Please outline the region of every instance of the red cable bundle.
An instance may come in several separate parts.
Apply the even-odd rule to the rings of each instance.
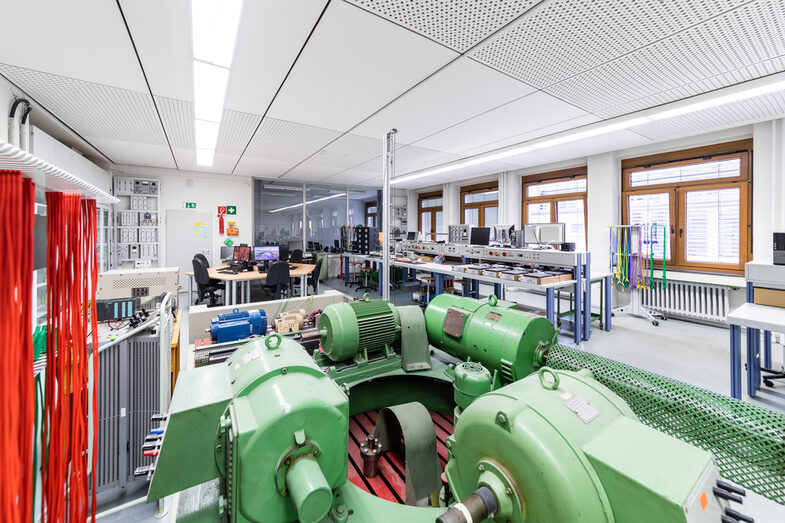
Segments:
[[[94,301],[97,278],[97,265],[95,256],[96,208],[94,201],[82,201],[80,194],[47,193],[48,221],[48,254],[47,279],[48,301],[46,398],[42,438],[45,451],[42,470],[43,482],[43,508],[46,521],[85,521],[90,507],[88,500],[88,415],[91,398],[88,382],[88,305]],[[90,307],[90,322],[93,333],[93,346],[97,348],[97,332],[94,307]],[[93,416],[93,471],[96,463],[95,445],[97,437],[96,416]],[[93,475],[93,500],[91,513],[95,515],[95,475]],[[96,406],[95,390],[92,390],[92,405]],[[93,363],[95,376],[98,362],[95,358]]]
[[[3,521],[32,521],[33,497],[33,444],[35,407],[33,365],[32,320],[34,183],[17,171],[0,171],[0,247],[3,259],[10,261],[7,276],[0,279],[0,302],[3,306],[3,312],[0,316],[0,332],[7,336],[10,342],[0,361],[0,459],[4,469],[0,479],[0,511]]]

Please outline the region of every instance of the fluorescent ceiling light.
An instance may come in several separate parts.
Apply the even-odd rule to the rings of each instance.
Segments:
[[[194,110],[196,119],[217,122],[221,120],[229,73],[229,69],[194,60],[193,64],[194,72]]]
[[[535,150],[530,146],[523,146],[493,154],[476,158],[468,161],[462,162],[463,166],[471,166],[514,156]]]
[[[306,205],[316,203],[335,198],[345,196],[345,192],[332,195],[305,202]],[[303,203],[296,204],[280,208],[269,211],[270,213],[274,213],[282,211],[296,208],[301,207]]]
[[[215,149],[196,149],[196,161],[197,165],[204,166],[212,166],[214,162],[214,157]]]
[[[232,62],[237,36],[240,17],[242,9],[242,0],[191,0],[192,22],[193,57],[198,60],[229,68]]]
[[[220,125],[219,123],[196,119],[195,122],[195,143],[197,149],[210,149],[215,150],[217,143],[218,136]]]
[[[691,113],[732,103],[747,99],[780,91],[785,90],[785,81],[781,81],[770,84],[739,91],[725,95],[685,105],[668,110],[652,113],[649,117],[653,120],[661,120]]]
[[[598,126],[587,130],[568,134],[538,143],[534,143],[531,147],[538,150],[595,137],[604,135],[638,126],[652,121],[647,117],[640,117],[611,124]]]

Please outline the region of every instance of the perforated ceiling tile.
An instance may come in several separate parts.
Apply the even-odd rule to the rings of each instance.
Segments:
[[[268,117],[264,119],[260,127],[254,136],[248,149],[246,155],[275,160],[297,162],[301,161],[313,154],[340,136],[342,132]]]
[[[782,58],[785,54],[785,40],[781,37],[785,29],[785,0],[758,0],[594,68],[586,72],[549,87],[545,91],[589,111],[609,117],[667,102],[783,70]]]
[[[148,93],[143,93],[17,67],[0,63],[0,72],[25,91],[67,124],[87,138],[91,137],[111,140],[160,145],[166,145],[166,140],[151,97]]]
[[[541,0],[345,0],[443,44],[459,52],[465,51],[535,5]]]
[[[542,88],[618,57],[746,3],[751,0],[629,0],[622,2],[615,0],[553,0],[542,3],[510,27],[471,53],[473,58],[537,87]]]
[[[218,139],[216,151],[228,154],[240,154],[243,150],[253,134],[262,116],[243,112],[225,110],[222,119]]]
[[[772,118],[785,114],[785,93],[777,93],[772,95],[762,96],[689,115],[654,122],[634,128],[634,132],[655,140],[666,139],[689,135],[724,127],[736,126],[743,123]]]
[[[195,147],[194,134],[194,125],[193,104],[187,101],[156,96],[155,99],[161,115],[168,137],[173,148],[191,149]]]

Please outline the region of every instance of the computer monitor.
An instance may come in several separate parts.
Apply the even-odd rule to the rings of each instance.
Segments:
[[[303,242],[300,240],[289,240],[288,243],[289,252],[291,252],[298,249],[302,251],[303,249]]]
[[[488,227],[472,227],[470,235],[470,239],[469,244],[474,245],[487,246],[490,242],[490,233],[491,229]]]
[[[524,224],[524,240],[526,244],[561,244],[565,242],[565,223],[539,223],[537,224]]]
[[[258,262],[269,261],[278,261],[280,258],[279,246],[275,245],[276,246],[258,246],[254,247],[254,260]]]
[[[239,261],[246,262],[250,261],[251,251],[251,246],[235,246],[233,249],[233,261]]]
[[[334,248],[336,249],[340,249],[340,242],[337,238],[335,241],[334,239]]]
[[[417,241],[419,235],[419,231],[410,231],[408,232],[407,233],[407,240],[410,241]]]
[[[289,251],[288,244],[282,244],[278,246],[279,248],[279,259],[283,260],[287,260],[289,257]]]
[[[307,247],[308,251],[313,251],[315,247],[315,243],[312,241],[308,241],[307,243]]]
[[[233,254],[234,248],[229,246],[222,246],[220,249],[220,259],[223,260],[229,260],[233,258]]]

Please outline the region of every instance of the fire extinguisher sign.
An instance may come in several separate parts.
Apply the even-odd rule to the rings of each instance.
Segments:
[[[223,215],[227,213],[227,207],[225,206],[218,206],[218,213],[219,215]]]

